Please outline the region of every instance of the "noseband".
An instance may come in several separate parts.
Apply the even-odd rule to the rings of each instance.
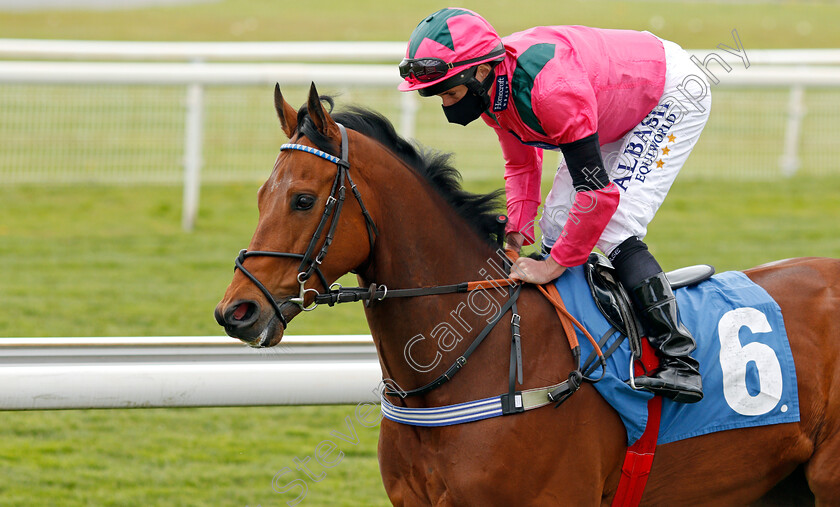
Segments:
[[[267,251],[253,251],[241,250],[235,261],[235,270],[238,269],[257,286],[272,306],[276,315],[285,329],[288,323],[282,312],[282,307],[291,304],[297,305],[304,311],[313,310],[314,306],[309,308],[305,307],[304,298],[307,292],[319,293],[317,289],[305,288],[305,283],[315,273],[326,291],[331,288],[319,267],[322,263],[333,240],[344,202],[346,191],[345,178],[350,185],[350,189],[358,202],[366,222],[371,254],[374,246],[374,236],[378,235],[378,231],[369,213],[364,205],[360,194],[348,171],[350,167],[348,153],[348,137],[344,125],[337,124],[341,135],[340,158],[309,146],[298,144],[283,144],[280,151],[297,150],[312,154],[336,164],[337,171],[320,221],[304,254]],[[300,288],[299,296],[291,298],[279,304],[264,285],[250,272],[243,265],[245,259],[258,256],[301,259],[297,277]],[[316,247],[331,217],[333,217],[320,250],[315,254]]]

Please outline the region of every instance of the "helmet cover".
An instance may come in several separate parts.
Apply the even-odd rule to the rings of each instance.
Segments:
[[[491,25],[480,15],[470,10],[459,8],[444,8],[432,14],[419,23],[410,36],[406,52],[406,59],[436,58],[451,63],[475,59],[472,66],[500,58],[498,53],[492,54],[501,47],[501,39]],[[442,82],[464,71],[464,67],[457,66],[452,68],[443,76],[432,81],[419,81],[410,73],[398,87],[399,91],[410,91],[425,88]]]

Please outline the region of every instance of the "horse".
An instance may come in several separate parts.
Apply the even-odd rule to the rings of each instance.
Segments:
[[[298,112],[285,101],[278,85],[274,93],[276,113],[293,149],[281,149],[271,173],[258,192],[259,220],[247,250],[240,253],[232,280],[214,314],[229,335],[257,348],[280,344],[287,324],[306,309],[343,274],[355,272],[361,287],[371,287],[364,309],[384,377],[406,389],[425,385],[470,346],[470,339],[452,331],[470,329],[474,335],[488,324],[492,297],[474,292],[391,298],[387,291],[461,283],[489,277],[488,259],[498,259],[499,224],[497,211],[499,193],[481,195],[464,192],[446,154],[422,151],[397,135],[386,118],[360,107],[332,114],[332,100],[320,97],[313,82],[307,101]],[[657,446],[642,505],[739,505],[777,501],[840,506],[840,326],[836,317],[840,308],[840,260],[798,257],[757,267],[744,272],[775,299],[782,311],[796,368],[801,413],[799,422],[724,431]],[[385,489],[393,505],[609,505],[616,493],[628,441],[620,417],[586,382],[557,409],[546,407],[511,416],[440,427],[409,426],[382,419],[377,456]],[[522,285],[517,303],[521,319],[523,390],[562,381],[576,367],[571,353],[563,347],[565,330],[547,299],[532,285]],[[400,407],[437,407],[490,397],[507,390],[511,337],[508,325],[495,326],[462,369],[445,384],[416,396],[390,398]],[[344,199],[345,175],[353,195]]]

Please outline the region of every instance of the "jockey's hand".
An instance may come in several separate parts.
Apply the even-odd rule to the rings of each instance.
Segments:
[[[515,280],[520,280],[527,283],[540,284],[544,284],[554,280],[562,274],[566,268],[558,263],[550,256],[543,260],[537,260],[526,257],[521,257],[512,265],[510,277]]]
[[[514,252],[519,253],[523,244],[525,239],[524,235],[518,232],[510,232],[505,236],[506,249],[516,251]]]

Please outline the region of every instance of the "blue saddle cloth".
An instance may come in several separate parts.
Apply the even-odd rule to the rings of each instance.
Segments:
[[[682,404],[664,398],[658,441],[660,445],[692,437],[729,429],[795,422],[800,418],[795,368],[779,306],[766,291],[740,272],[725,272],[697,285],[675,290],[682,321],[696,339],[698,347],[691,355],[699,361],[704,390],[704,400],[694,404]],[[634,390],[628,385],[631,351],[626,340],[608,360],[605,377],[594,386],[602,396],[618,411],[627,431],[628,445],[632,445],[643,433],[647,420],[647,402],[652,395],[648,392]],[[568,309],[587,329],[596,340],[600,339],[611,327],[596,307],[587,285],[582,266],[566,270],[555,283]],[[577,330],[582,356],[585,360],[593,350],[592,344]],[[619,337],[616,332],[602,349],[606,349]],[[598,378],[601,374],[600,365],[591,377]]]

